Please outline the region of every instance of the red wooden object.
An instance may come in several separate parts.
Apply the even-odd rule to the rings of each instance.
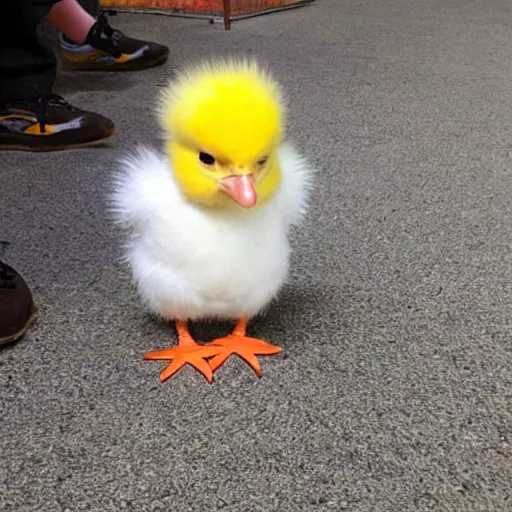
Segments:
[[[183,14],[194,15],[202,17],[223,17],[226,30],[230,29],[232,20],[238,17],[254,15],[269,10],[278,10],[281,8],[287,8],[313,2],[315,0],[100,0],[101,7],[123,10],[123,11],[132,9],[143,12],[149,12],[158,10],[159,12],[166,11],[170,14],[183,15]]]

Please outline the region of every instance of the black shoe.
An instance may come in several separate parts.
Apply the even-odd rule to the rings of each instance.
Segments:
[[[60,40],[60,56],[70,69],[77,70],[102,71],[120,71],[145,69],[163,64],[168,60],[169,49],[165,46],[150,42],[127,37],[120,30],[111,28],[104,13],[100,13],[96,22],[90,30],[84,45],[76,45],[61,35]]]
[[[0,345],[18,341],[25,333],[36,317],[37,312],[30,289],[22,276],[11,267],[0,261]]]
[[[0,106],[0,150],[49,151],[61,150],[84,147],[100,144],[115,133],[114,122],[98,114],[82,110],[72,106],[61,97],[53,94],[30,100],[16,101]]]

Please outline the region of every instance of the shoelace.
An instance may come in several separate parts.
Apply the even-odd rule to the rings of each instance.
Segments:
[[[70,111],[77,111],[77,109],[71,105],[61,96],[57,94],[52,93],[24,100],[18,100],[12,103],[8,103],[4,106],[7,108],[16,108],[23,107],[33,112],[39,124],[41,132],[42,134],[46,132],[45,120],[47,108],[50,106],[64,108]]]
[[[111,54],[114,58],[118,58],[123,54],[119,48],[119,40],[123,37],[123,33],[117,29],[113,29],[109,24],[106,15],[102,12],[100,12],[96,22],[91,29],[85,42],[96,48]]]

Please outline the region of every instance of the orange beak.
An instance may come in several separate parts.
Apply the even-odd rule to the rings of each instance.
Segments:
[[[245,208],[250,208],[256,205],[257,200],[257,196],[252,176],[250,175],[232,175],[224,178],[220,180],[218,186],[219,190],[229,195],[241,206]]]

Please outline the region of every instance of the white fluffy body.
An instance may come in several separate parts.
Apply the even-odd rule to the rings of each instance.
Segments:
[[[255,316],[271,302],[285,281],[289,265],[290,248],[288,239],[290,227],[299,221],[305,211],[311,183],[312,170],[292,146],[286,143],[279,150],[281,182],[276,194],[264,204],[253,209],[246,209],[236,206],[227,209],[202,207],[187,201],[180,191],[166,157],[152,150],[143,148],[123,160],[115,179],[112,200],[112,209],[116,219],[127,231],[129,238],[126,247],[126,257],[132,270],[133,278],[143,302],[154,313],[169,320],[236,319]]]

